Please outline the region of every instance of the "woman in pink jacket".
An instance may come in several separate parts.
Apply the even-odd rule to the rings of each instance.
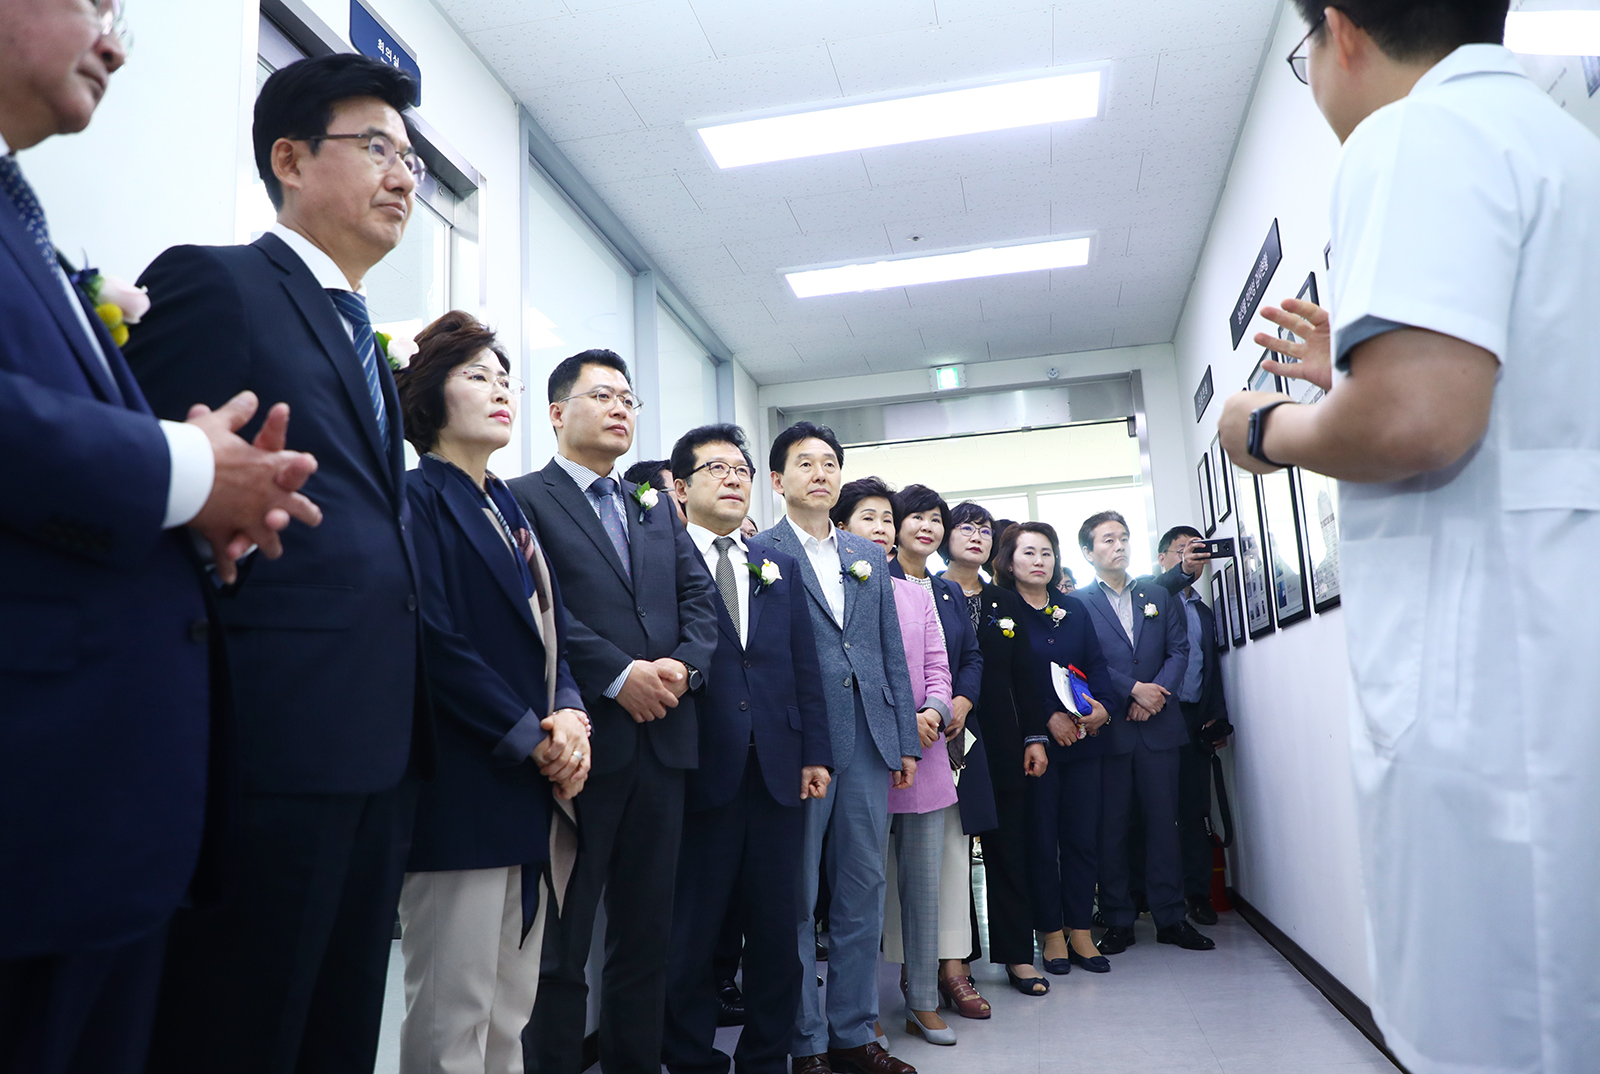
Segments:
[[[957,793],[941,731],[950,718],[951,677],[945,645],[931,596],[915,583],[895,578],[893,591],[910,674],[925,760],[911,788],[890,790],[891,837],[890,856],[897,866],[890,876],[890,891],[899,893],[899,930],[886,918],[885,957],[893,962],[899,954],[904,966],[902,986],[907,998],[907,1032],[939,1045],[955,1045],[956,1033],[939,1015],[938,967],[939,889],[946,808],[957,803]],[[846,483],[830,516],[840,528],[878,543],[888,554],[895,537],[889,487],[875,476]]]

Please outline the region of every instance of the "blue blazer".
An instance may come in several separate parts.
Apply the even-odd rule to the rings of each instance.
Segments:
[[[879,760],[892,770],[901,770],[901,757],[921,758],[922,752],[907,663],[885,553],[876,543],[836,529],[842,573],[861,560],[872,569],[866,582],[844,572],[844,621],[842,627],[834,619],[811,563],[787,518],[757,536],[759,542],[789,554],[797,563],[809,601],[830,726],[830,736],[835,768],[844,769],[855,761],[855,693],[859,693],[871,737],[880,755]]]
[[[978,705],[982,697],[984,659],[972,621],[967,612],[966,596],[958,584],[941,576],[934,576],[933,595],[945,640],[952,681],[952,696],[966,697],[973,705],[965,725],[975,738],[966,756],[966,768],[959,774],[958,793],[963,833],[978,834],[998,828],[999,821]],[[896,558],[890,558],[890,571],[893,576],[904,578],[904,571]]]
[[[697,765],[696,697],[687,693],[663,718],[638,724],[617,701],[604,697],[604,691],[634,659],[675,658],[705,674],[716,647],[715,591],[699,554],[670,503],[645,511],[634,502],[635,484],[622,482],[631,563],[626,571],[589,501],[570,476],[553,459],[544,468],[509,481],[508,486],[537,531],[555,538],[543,548],[572,605],[568,609],[568,659],[593,723],[593,773],[606,774],[623,768],[645,742],[665,767],[687,769]]]
[[[303,491],[323,509],[323,523],[314,529],[293,522],[282,534],[284,555],[276,561],[254,556],[247,579],[216,602],[225,629],[244,780],[251,790],[279,793],[372,793],[396,787],[412,762],[418,775],[428,772],[433,742],[420,654],[421,619],[403,476],[400,409],[389,369],[380,362],[380,383],[390,420],[390,440],[381,442],[361,363],[331,300],[306,265],[279,239],[270,233],[249,246],[175,247],[158,256],[141,278],[153,304],[126,348],[128,360],[157,415],[180,420],[194,401],[217,407],[242,389],[256,392],[262,409],[241,435],[253,436],[270,404],[289,402],[288,447],[314,453],[319,467]]]
[[[407,491],[412,507],[413,533],[423,585],[429,684],[438,720],[435,776],[421,785],[407,871],[439,871],[504,867],[547,860],[552,787],[528,755],[547,736],[539,724],[547,712],[546,654],[521,575],[497,523],[486,514],[483,496],[464,474],[426,455],[407,476]],[[556,707],[584,708],[564,656],[566,621],[558,586],[552,577],[558,650]],[[519,512],[506,519],[515,529],[527,525]]]
[[[727,805],[741,785],[752,739],[767,790],[779,805],[799,807],[802,766],[832,766],[829,726],[811,620],[798,566],[791,556],[752,540],[746,545],[753,565],[769,559],[779,570],[781,579],[763,587],[752,577],[749,601],[748,646],[743,648],[719,593],[716,597],[719,630],[717,647],[699,703],[699,768],[688,773],[686,808],[693,812]]]
[[[1187,742],[1190,736],[1177,698],[1188,660],[1187,624],[1182,609],[1165,588],[1148,577],[1129,581],[1133,591],[1133,637],[1131,642],[1098,581],[1092,581],[1074,594],[1090,609],[1106,658],[1110,680],[1115,692],[1110,700],[1100,698],[1110,714],[1108,752],[1115,754],[1131,753],[1140,740],[1149,749],[1173,749]],[[1171,691],[1166,706],[1147,721],[1135,722],[1126,719],[1133,685],[1138,682],[1153,682]],[[1144,609],[1153,604],[1156,615],[1146,616]]]
[[[1050,600],[1064,613],[1059,622],[1019,598],[1017,602],[1026,621],[1026,632],[1033,659],[1034,694],[1043,707],[1046,723],[1052,714],[1066,710],[1055,690],[1051,669],[1052,662],[1062,667],[1074,666],[1084,673],[1090,693],[1105,706],[1114,724],[1118,710],[1115,700],[1116,689],[1100,639],[1087,608],[1076,596],[1052,593]],[[1045,746],[1051,765],[1096,757],[1114,751],[1108,725],[1095,734],[1063,748],[1051,738]]]
[[[184,529],[163,531],[171,461],[165,438],[110,336],[79,296],[111,371],[94,354],[65,289],[51,272],[8,199],[0,193],[0,450],[7,462],[0,474],[0,818],[0,961],[127,943],[162,925],[184,898],[195,874],[206,811],[209,736],[207,615],[200,576]]]

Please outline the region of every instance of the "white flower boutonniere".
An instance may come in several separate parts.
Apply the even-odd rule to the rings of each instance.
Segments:
[[[647,483],[636,485],[633,496],[640,508],[639,523],[645,522],[649,511],[656,507],[659,501],[659,493]]]
[[[1154,603],[1147,603],[1143,609],[1143,614],[1145,618],[1153,618],[1157,617],[1159,613],[1157,607]]]
[[[858,560],[846,567],[845,572],[861,582],[865,582],[870,578],[872,571],[872,565],[864,560]]]
[[[1053,605],[1049,605],[1044,609],[1044,613],[1050,617],[1052,629],[1057,625],[1066,617],[1067,613],[1065,609],[1059,606]]]
[[[783,579],[778,565],[769,560],[764,560],[759,566],[753,562],[745,564],[759,590],[771,585]]]
[[[997,625],[1005,638],[1013,638],[1015,631],[1015,621],[1009,617],[998,619]]]
[[[395,338],[384,332],[374,332],[377,347],[394,374],[408,368],[411,359],[417,354],[420,349],[414,339]]]

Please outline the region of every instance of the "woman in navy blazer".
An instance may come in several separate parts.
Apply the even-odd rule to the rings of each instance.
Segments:
[[[564,820],[553,817],[552,798],[569,799],[581,788],[589,767],[587,718],[564,656],[565,617],[556,583],[527,521],[503,483],[486,469],[489,455],[509,441],[521,384],[508,376],[509,363],[489,330],[465,313],[451,312],[418,335],[420,350],[397,384],[408,438],[424,457],[406,476],[423,592],[425,650],[434,704],[439,715],[437,774],[422,787],[400,906],[408,1006],[401,1033],[401,1071],[522,1069],[522,1035],[536,996],[546,907],[539,890]],[[559,896],[569,862],[558,859],[548,887]]]
[[[1098,733],[1110,717],[1099,698],[1111,696],[1112,687],[1097,633],[1086,608],[1077,598],[1058,593],[1062,560],[1056,530],[1046,523],[1026,522],[1010,526],[1001,538],[995,565],[997,583],[1019,594],[1033,656],[1036,695],[1048,710],[1047,771],[1029,786],[1030,837],[1029,874],[1036,931],[1042,934],[1045,970],[1053,974],[1067,974],[1074,963],[1095,973],[1110,971],[1109,960],[1099,954],[1090,935],[1098,862],[1096,846],[1100,809],[1100,761],[1107,739]],[[1067,711],[1054,686],[1051,666],[1079,668],[1094,699],[1089,716]]]

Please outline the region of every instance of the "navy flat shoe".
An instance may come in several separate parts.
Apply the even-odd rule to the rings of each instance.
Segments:
[[[1109,960],[1106,956],[1100,955],[1089,957],[1083,956],[1069,946],[1069,955],[1067,960],[1058,960],[1074,964],[1090,972],[1099,973],[1106,973],[1111,971],[1111,965]],[[1047,962],[1046,969],[1050,968]]]
[[[1070,973],[1071,963],[1068,958],[1043,958],[1042,963],[1045,971],[1053,975],[1066,975]]]

